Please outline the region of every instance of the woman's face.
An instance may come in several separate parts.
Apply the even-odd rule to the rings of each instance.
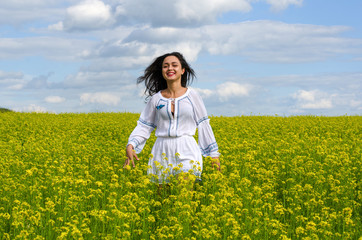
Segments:
[[[181,81],[181,80],[182,75],[185,71],[184,67],[183,69],[179,60],[176,56],[169,56],[165,58],[162,65],[162,74],[165,80],[168,81]]]

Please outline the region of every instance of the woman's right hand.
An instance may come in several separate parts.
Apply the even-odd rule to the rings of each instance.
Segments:
[[[132,164],[132,166],[135,167],[134,158],[138,160],[139,162],[139,158],[138,158],[136,153],[132,145],[130,144],[129,144],[126,149],[126,151],[127,159],[126,159],[123,167],[126,168],[131,162]]]

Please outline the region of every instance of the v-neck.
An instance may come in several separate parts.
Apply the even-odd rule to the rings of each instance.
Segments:
[[[178,117],[178,113],[179,109],[178,108],[178,104],[177,104],[179,100],[185,97],[189,94],[190,89],[188,87],[186,91],[183,95],[182,95],[176,98],[167,98],[162,95],[161,91],[159,91],[159,94],[160,98],[167,102],[167,111],[169,115],[170,119],[170,121],[173,121],[177,119]],[[172,102],[174,102],[174,110],[172,113]]]
[[[188,87],[186,91],[183,95],[182,95],[176,98],[167,98],[163,96],[161,92],[162,90],[159,91],[159,93],[161,97],[162,98],[166,100],[169,100],[170,101],[174,99],[175,101],[180,99],[181,98],[185,96],[189,93],[190,89]]]

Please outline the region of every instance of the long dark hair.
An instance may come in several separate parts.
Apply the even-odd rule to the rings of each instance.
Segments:
[[[181,68],[185,68],[185,71],[181,78],[181,85],[186,88],[193,80],[196,76],[194,71],[186,61],[182,54],[178,52],[171,52],[173,53],[168,53],[156,58],[152,64],[151,64],[145,69],[144,74],[137,79],[137,84],[144,82],[146,87],[145,92],[149,97],[153,95],[159,91],[167,88],[167,83],[162,74],[162,65],[165,58],[169,56],[174,56],[178,58],[181,64]]]

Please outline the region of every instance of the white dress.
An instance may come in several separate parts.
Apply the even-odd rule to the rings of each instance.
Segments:
[[[157,138],[152,149],[148,165],[149,165],[148,174],[153,174],[153,181],[158,181],[159,183],[168,182],[168,176],[177,174],[181,171],[194,173],[200,179],[202,171],[202,156],[219,157],[218,148],[203,101],[199,95],[195,90],[188,88],[185,94],[175,99],[174,110],[174,116],[171,112],[171,100],[162,96],[160,91],[151,97],[141,114],[136,127],[130,135],[127,145],[132,144],[137,154],[141,152],[152,131],[156,128],[155,135]],[[196,127],[198,130],[198,144],[195,140],[194,136],[196,132]]]

